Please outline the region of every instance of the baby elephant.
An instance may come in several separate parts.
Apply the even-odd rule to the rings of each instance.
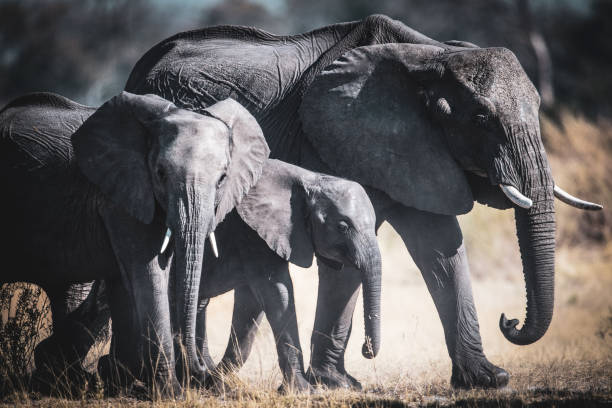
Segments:
[[[343,265],[353,266],[361,271],[364,294],[365,338],[362,353],[367,358],[373,358],[378,353],[380,345],[380,314],[381,260],[375,232],[375,213],[365,190],[357,183],[343,179],[309,171],[271,158],[264,166],[261,178],[226,221],[217,227],[216,234],[223,246],[219,258],[213,257],[210,248],[206,249],[205,285],[200,286],[200,303],[197,327],[197,335],[203,366],[212,366],[206,343],[205,312],[209,299],[235,288],[235,298],[231,337],[223,359],[210,378],[214,380],[229,370],[239,368],[248,356],[260,321],[264,312],[274,332],[280,368],[284,379],[282,387],[305,391],[312,388],[306,378],[298,333],[292,283],[288,267],[289,261],[301,267],[309,267],[315,254],[318,261],[333,267],[339,274],[343,273]]]

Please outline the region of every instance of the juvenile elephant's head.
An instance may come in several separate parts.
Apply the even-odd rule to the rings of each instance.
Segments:
[[[72,138],[77,162],[83,173],[117,206],[144,223],[151,223],[156,211],[163,211],[175,252],[176,323],[186,347],[189,367],[194,372],[201,372],[195,352],[195,318],[205,240],[227,213],[239,203],[245,194],[258,178],[269,151],[261,130],[256,121],[241,105],[229,98],[208,108],[204,115],[177,108],[173,103],[154,95],[136,95],[123,92],[100,107],[77,131]],[[161,251],[163,236],[160,232],[159,241]]]
[[[517,331],[518,320],[508,320],[502,315],[500,327],[507,339],[516,344],[529,344],[539,339],[546,331],[552,318],[554,285],[554,194],[581,208],[595,209],[599,206],[575,199],[555,186],[540,135],[538,94],[512,52],[501,48],[489,49],[407,44],[385,44],[362,47],[349,51],[328,67],[314,80],[302,103],[301,115],[305,131],[321,158],[338,174],[383,191],[393,199],[407,206],[439,214],[456,215],[469,212],[475,200],[500,208],[515,208],[517,230],[526,282],[528,305],[525,325]]]
[[[238,213],[244,221],[256,231],[279,256],[301,267],[310,267],[314,254],[322,262],[342,273],[343,265],[353,266],[361,271],[363,290],[366,339],[362,352],[366,358],[374,358],[380,349],[380,316],[381,260],[375,232],[375,214],[371,203],[364,189],[357,183],[338,178],[311,172],[277,160],[268,160],[260,179],[237,208]]]

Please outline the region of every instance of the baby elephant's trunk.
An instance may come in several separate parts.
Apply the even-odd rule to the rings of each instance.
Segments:
[[[380,348],[380,326],[381,276],[381,259],[379,250],[375,236],[370,239],[372,242],[365,253],[365,258],[361,264],[360,269],[362,273],[365,331],[365,340],[362,349],[363,356],[369,359],[374,358],[377,354]]]

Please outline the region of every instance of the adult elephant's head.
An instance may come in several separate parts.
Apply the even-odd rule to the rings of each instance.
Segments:
[[[117,206],[144,223],[152,223],[155,211],[164,211],[168,230],[173,237],[176,271],[175,319],[186,348],[189,368],[192,373],[201,373],[195,348],[195,319],[205,240],[223,218],[242,198],[259,177],[269,150],[257,121],[241,105],[229,98],[206,109],[204,115],[178,108],[173,103],[154,95],[136,95],[123,92],[100,107],[77,131],[72,138],[77,162],[82,172]],[[164,237],[160,234],[159,241],[161,249]]]
[[[374,210],[366,192],[358,183],[309,171],[277,160],[268,160],[260,180],[237,208],[238,215],[281,257],[301,267],[310,267],[314,253],[317,258],[341,274],[344,265],[355,267],[361,272],[363,288],[365,331],[366,340],[361,353],[367,358],[375,357],[380,347],[381,258],[375,231],[375,217]]]
[[[305,132],[322,159],[337,173],[383,191],[393,199],[407,206],[439,214],[456,215],[470,212],[474,199],[499,208],[514,207],[528,300],[526,320],[522,328],[517,331],[518,320],[501,317],[500,328],[507,339],[516,344],[529,344],[544,336],[552,318],[554,291],[554,259],[555,233],[554,194],[582,208],[595,209],[599,206],[574,199],[555,186],[540,135],[538,94],[513,53],[500,47],[488,49],[406,44],[385,44],[362,47],[349,51],[319,74],[306,94],[300,111]]]

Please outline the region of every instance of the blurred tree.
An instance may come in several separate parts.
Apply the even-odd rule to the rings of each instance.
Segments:
[[[121,90],[132,66],[142,54],[157,41],[172,33],[172,27],[162,24],[163,16],[145,0],[74,1],[70,0],[3,0],[0,4],[0,102],[4,103],[23,93],[37,91],[54,91],[84,103],[97,104]]]
[[[484,46],[502,46],[513,50],[546,100],[548,94],[555,95],[557,107],[567,107],[592,117],[600,115],[612,116],[612,75],[612,27],[609,23],[612,17],[612,2],[608,0],[411,0],[278,0],[266,2],[262,0],[189,1],[180,3],[168,0],[0,0],[0,105],[20,94],[32,91],[56,91],[83,103],[98,104],[121,90],[132,66],[141,55],[158,41],[174,33],[208,25],[231,24],[255,26],[277,34],[299,33],[336,22],[358,20],[370,14],[383,13],[397,19],[429,36],[441,40],[460,39]],[[551,76],[551,70],[542,66],[542,52],[534,52],[534,44],[546,42],[555,74],[549,91],[541,80]],[[519,5],[529,5],[528,25]]]
[[[546,42],[538,27],[533,23],[533,15],[529,0],[518,0],[517,3],[525,32],[528,38],[535,55],[535,63],[537,71],[538,83],[538,88],[541,98],[541,106],[545,109],[549,109],[553,107],[554,103],[553,76],[553,66],[549,50]]]
[[[282,33],[288,29],[283,19],[279,15],[275,16],[265,7],[260,4],[252,2],[248,0],[226,0],[206,10],[201,21],[201,26],[223,25],[225,24],[251,26],[257,27],[273,33]]]

